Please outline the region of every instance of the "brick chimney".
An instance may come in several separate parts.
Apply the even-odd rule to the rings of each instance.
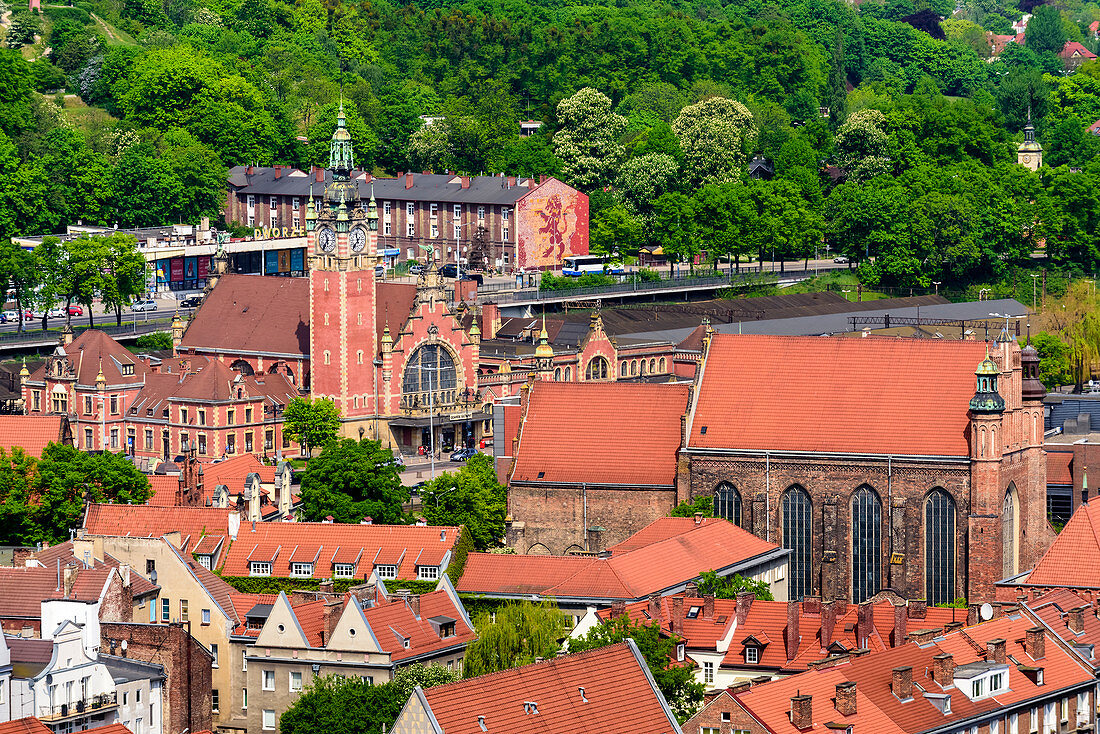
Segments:
[[[609,611],[609,617],[612,619],[616,619],[623,616],[625,612],[626,603],[622,601],[619,601],[612,604]]]
[[[421,598],[419,594],[410,594],[405,597],[405,601],[414,615],[419,619],[420,615],[420,602]]]
[[[805,596],[802,603],[803,612],[806,614],[821,614],[821,598],[816,596]]]
[[[908,619],[907,612],[907,606],[904,604],[898,604],[893,607],[894,618],[893,641],[893,646],[896,647],[905,643],[907,634],[907,623]]]
[[[70,564],[63,567],[63,584],[64,598],[68,598],[71,596],[77,575],[78,571],[76,564]]]
[[[866,601],[858,605],[857,611],[856,634],[856,646],[859,648],[869,648],[869,639],[874,630],[874,612],[873,605],[870,601]]]
[[[891,684],[891,689],[894,695],[900,700],[905,701],[912,698],[912,666],[901,666],[892,669]]]
[[[671,608],[670,612],[671,620],[671,631],[676,634],[683,634],[684,618],[684,598],[681,596],[674,596],[670,598]]]
[[[854,716],[857,712],[856,681],[845,681],[836,685],[835,692],[835,705],[837,712],[844,716]]]
[[[514,187],[516,184],[516,177],[514,176],[508,176],[507,179],[507,185],[510,189],[510,187]]]
[[[327,579],[322,581],[318,584],[318,592],[322,594],[331,594],[335,593],[334,583],[331,579]]]
[[[1027,629],[1025,633],[1025,652],[1034,660],[1038,660],[1045,657],[1045,629],[1040,626]]]
[[[495,303],[487,303],[482,306],[481,312],[482,318],[481,330],[483,339],[494,339],[500,327],[501,323],[500,309]]]
[[[275,179],[280,179],[282,176],[282,167],[278,165],[274,167],[275,175]]]
[[[808,695],[797,695],[790,698],[791,708],[790,712],[791,722],[794,727],[802,730],[812,728],[812,696]]]
[[[735,613],[736,619],[736,626],[741,627],[745,622],[756,595],[752,592],[739,592],[736,596],[736,609]]]
[[[920,600],[910,600],[908,603],[908,607],[909,617],[913,619],[925,619],[927,616],[927,601],[922,599]]]
[[[405,188],[410,190],[413,186],[413,173],[410,172],[405,175]]]
[[[325,179],[325,170],[318,166],[315,170],[315,179],[317,183],[324,183]]]
[[[800,639],[799,626],[800,616],[800,606],[798,601],[787,601],[787,624],[785,630],[785,649],[787,661],[793,660],[797,653]]]
[[[1084,630],[1084,624],[1085,612],[1088,607],[1082,606],[1068,610],[1067,617],[1067,624],[1069,629],[1076,634],[1081,634]]]
[[[987,660],[993,662],[1002,664],[1006,663],[1006,640],[1002,638],[996,638],[987,641]]]
[[[933,680],[942,688],[946,688],[953,685],[953,677],[955,669],[955,665],[952,654],[944,653],[933,656]]]
[[[660,622],[661,616],[661,595],[658,593],[654,593],[649,596],[648,609],[649,615],[652,620]]]
[[[460,181],[461,179],[461,189],[469,189],[471,180],[469,176],[461,176]]]
[[[685,586],[684,596],[687,598],[694,598],[699,597],[698,587],[695,581],[688,581]]]
[[[343,610],[343,603],[342,599],[325,602],[323,609],[323,644],[327,645],[329,642]]]
[[[713,619],[715,615],[715,597],[713,593],[711,594],[705,594],[702,596],[703,600],[703,617],[706,619]]]
[[[822,604],[820,635],[821,647],[823,650],[829,647],[833,639],[834,628],[836,623],[837,613],[837,606],[835,602]]]
[[[971,603],[973,604],[968,604],[966,625],[971,626],[975,625],[979,622],[980,618],[979,614],[980,610],[980,605]]]

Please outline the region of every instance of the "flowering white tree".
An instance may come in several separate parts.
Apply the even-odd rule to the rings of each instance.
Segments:
[[[735,100],[722,97],[714,97],[684,108],[673,123],[673,129],[678,137],[684,156],[684,170],[694,186],[726,182],[737,179],[745,160],[745,149],[756,139],[757,129],[753,116],[746,106]]]
[[[409,155],[415,167],[424,170],[440,171],[444,170],[451,151],[450,138],[450,128],[445,120],[437,119],[430,124],[426,124],[412,134],[409,139],[408,146]]]
[[[562,162],[562,174],[566,182],[582,190],[592,191],[608,184],[625,152],[619,140],[627,125],[626,118],[613,112],[611,99],[594,88],[585,88],[558,103],[559,130],[553,136],[554,151]]]
[[[889,144],[886,115],[877,109],[866,108],[852,113],[839,128],[835,137],[838,165],[847,172],[850,180],[863,181],[890,170],[890,165],[887,156]]]
[[[628,160],[622,166],[615,182],[623,201],[633,214],[644,214],[652,211],[653,203],[658,197],[674,188],[679,169],[677,162],[672,156],[662,153],[651,153]]]

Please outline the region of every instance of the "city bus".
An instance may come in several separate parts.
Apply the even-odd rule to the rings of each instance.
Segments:
[[[574,256],[566,256],[563,260],[562,275],[567,276],[578,276],[590,273],[604,273],[614,275],[619,275],[625,272],[623,265],[620,261],[614,261],[609,256],[591,255],[578,255]]]

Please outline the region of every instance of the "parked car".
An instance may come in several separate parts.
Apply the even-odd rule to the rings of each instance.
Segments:
[[[78,305],[72,305],[67,308],[68,315],[73,316],[83,316],[84,312],[82,307]]]
[[[65,312],[60,308],[54,307],[56,308],[51,308],[48,312],[48,316],[51,318],[65,318]]]
[[[849,257],[841,255],[834,258],[833,261],[834,263],[845,264],[850,263]]]
[[[131,310],[135,312],[140,311],[153,311],[157,310],[157,305],[155,300],[149,299],[136,302],[132,305]]]
[[[408,272],[410,275],[414,275],[419,276],[423,271],[423,266],[419,264],[415,264],[409,267]]]
[[[464,462],[479,452],[473,448],[461,448],[450,455],[450,461],[455,462]]]
[[[453,263],[446,264],[439,268],[439,272],[441,276],[449,278],[454,278],[458,277],[458,266]]]
[[[203,300],[202,295],[193,295],[183,299],[180,303],[181,308],[196,308],[200,306]]]
[[[376,278],[384,278],[386,269],[383,265],[379,264],[374,266],[374,272]]]
[[[18,321],[18,312],[14,310],[7,310],[0,313],[0,323],[12,323]]]

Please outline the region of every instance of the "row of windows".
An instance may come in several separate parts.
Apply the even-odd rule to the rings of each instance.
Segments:
[[[315,564],[311,562],[291,562],[290,576],[297,578],[312,578],[315,571]],[[251,577],[266,577],[272,575],[273,567],[272,562],[256,561],[250,561],[249,568]],[[333,563],[333,577],[338,578],[354,578],[356,563]],[[397,579],[399,566],[386,564],[375,565],[374,569],[379,578],[387,580]],[[437,580],[439,572],[438,566],[424,565],[417,565],[417,580]]]
[[[624,360],[621,364],[620,375],[624,377],[628,375],[633,376],[652,374],[664,374],[666,370],[666,361],[663,357],[658,360],[657,358],[649,358],[647,371],[647,359],[635,360]]]
[[[382,216],[388,218],[396,208],[393,201],[382,201]],[[279,201],[277,196],[269,196],[267,201],[269,212],[274,213],[279,207]],[[452,204],[452,217],[462,218],[464,210],[464,204]],[[477,220],[484,220],[489,210],[486,205],[478,205],[476,208]],[[405,202],[406,217],[414,217],[416,210],[416,202]],[[291,197],[291,210],[298,213],[301,209],[301,197]],[[249,210],[254,210],[257,203],[257,196],[248,194],[246,203]],[[501,218],[505,221],[510,221],[511,207],[500,207]],[[439,208],[439,203],[430,203],[429,208],[430,216],[434,217],[438,216]]]
[[[936,488],[927,495],[924,505],[925,561],[925,594],[930,604],[948,603],[955,600],[956,554],[954,548],[956,525],[956,507],[953,499],[944,489]],[[883,548],[883,510],[881,498],[871,487],[861,485],[851,497],[851,563],[853,600],[858,603],[870,598],[882,588]],[[799,600],[814,593],[812,575],[812,501],[805,489],[795,484],[784,492],[780,501],[782,546],[790,550],[789,598]],[[728,482],[722,482],[714,489],[714,515],[742,527],[742,499],[738,490]],[[1014,516],[1010,493],[1006,498],[1005,525],[1006,549],[1015,533],[1010,521]]]

